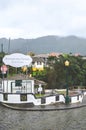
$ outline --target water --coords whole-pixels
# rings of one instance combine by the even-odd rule
[[[65,110],[49,111],[21,111],[13,110],[6,108],[2,106],[0,106],[0,130],[86,130],[86,107],[79,108],[75,109]]]

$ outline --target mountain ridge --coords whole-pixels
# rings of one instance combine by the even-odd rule
[[[2,52],[2,47],[1,47],[3,43],[3,51],[6,53],[13,53],[17,52],[26,54],[26,53],[30,52],[34,52],[35,54],[46,53],[56,52],[63,53],[80,53],[82,55],[86,55],[86,39],[84,38],[79,37],[70,35],[71,36],[60,37],[62,36],[51,35],[47,35],[49,36],[45,36],[32,39],[26,39],[22,38],[14,39],[10,39],[10,40],[6,38],[0,38],[0,49]]]

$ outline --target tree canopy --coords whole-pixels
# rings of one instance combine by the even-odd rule
[[[59,88],[57,89],[65,88],[66,86],[66,74],[68,77],[68,84],[71,89],[76,86],[82,86],[86,87],[86,60],[83,59],[82,56],[74,56],[70,54],[65,54],[67,55],[61,55],[58,57],[51,56],[48,58],[48,62],[49,66],[48,68],[45,68],[46,72],[44,76],[44,72],[42,77],[42,74],[37,77],[38,79],[40,76],[40,79],[46,81],[48,84],[48,88]],[[66,60],[68,60],[70,64],[68,64],[70,65],[66,68],[65,64],[64,64]]]

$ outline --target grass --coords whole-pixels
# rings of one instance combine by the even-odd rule
[[[34,95],[38,98],[39,97],[43,97],[45,95],[43,94],[36,94]]]
[[[66,91],[57,91],[58,94],[61,94],[66,95]]]
[[[58,94],[64,94],[66,97],[66,91],[57,91]],[[73,91],[69,91],[69,95],[73,95],[77,94],[76,90],[75,92]]]

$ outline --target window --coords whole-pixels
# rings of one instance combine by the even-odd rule
[[[22,80],[15,80],[15,86],[22,86]]]
[[[8,94],[3,94],[3,98],[6,102],[8,99]]]
[[[41,62],[37,62],[37,65],[41,65]]]
[[[21,94],[20,96],[20,100],[23,101],[27,101],[27,94]]]

